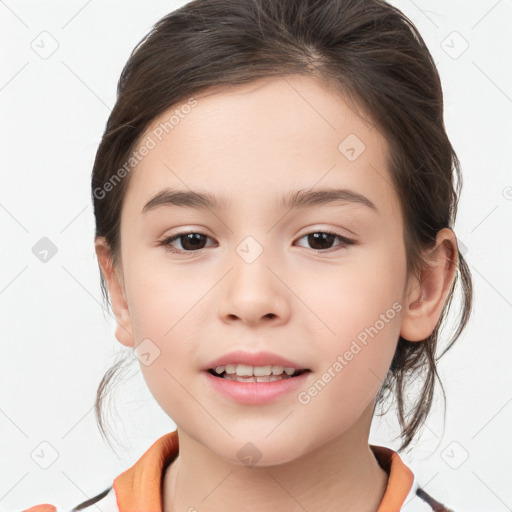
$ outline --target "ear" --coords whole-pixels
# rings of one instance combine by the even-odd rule
[[[453,283],[457,267],[457,256],[458,252],[456,238],[452,230],[445,228],[438,232],[436,239],[435,247],[423,255],[427,265],[422,271],[420,276],[412,276],[408,283],[408,289],[400,334],[405,339],[411,341],[421,341],[427,338],[433,331],[437,324]]]
[[[95,249],[102,275],[107,285],[112,306],[117,323],[115,334],[119,342],[126,346],[135,347],[131,318],[126,298],[123,280],[120,276],[121,272],[114,267],[110,251],[110,247],[104,237],[97,237],[95,241]]]

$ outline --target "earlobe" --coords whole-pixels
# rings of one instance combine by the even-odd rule
[[[107,285],[112,307],[117,323],[115,334],[119,342],[124,345],[130,347],[135,347],[131,318],[126,299],[124,285],[113,264],[109,246],[104,237],[97,237],[95,243],[95,249],[99,265],[104,279]]]
[[[411,341],[421,341],[427,338],[434,330],[438,322],[454,281],[457,265],[457,247],[455,235],[450,229],[444,228],[438,232],[435,247],[423,255],[426,265],[419,277],[410,278],[400,334],[402,338]]]

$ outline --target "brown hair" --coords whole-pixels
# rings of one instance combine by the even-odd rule
[[[114,265],[119,262],[121,206],[131,174],[119,179],[119,171],[129,159],[151,121],[168,109],[205,90],[249,83],[259,79],[297,74],[321,78],[368,113],[387,139],[390,150],[390,169],[404,215],[404,238],[409,272],[419,273],[425,266],[420,251],[434,245],[437,231],[454,225],[461,184],[460,164],[445,131],[441,82],[431,55],[413,23],[396,8],[378,0],[194,0],[162,18],[134,49],[120,76],[116,101],[97,152],[92,173],[92,196],[96,221],[96,237],[106,237]],[[468,266],[459,251],[456,277],[436,329],[423,342],[410,342],[400,337],[392,363],[376,400],[376,408],[394,389],[402,438],[401,450],[409,445],[429,414],[433,399],[435,380],[439,381],[446,402],[444,390],[436,370],[436,362],[455,342],[468,321],[472,300],[472,284]],[[449,309],[457,282],[461,286],[462,296],[455,332],[441,355],[436,357],[439,331]],[[119,360],[104,376],[97,391],[96,412],[101,433],[107,438],[101,407],[116,374],[128,361]],[[423,376],[423,387],[407,412],[405,390],[410,377]],[[104,279],[100,278],[105,301],[110,305]]]

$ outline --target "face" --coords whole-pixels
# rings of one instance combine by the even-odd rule
[[[352,430],[373,403],[391,362],[399,336],[407,285],[403,224],[399,200],[391,184],[386,140],[375,126],[316,78],[295,77],[267,80],[197,96],[192,108],[174,107],[154,121],[140,141],[151,147],[132,172],[121,215],[121,277],[127,310],[121,343],[139,347],[142,373],[155,399],[181,430],[227,460],[240,463],[236,452],[250,440],[262,453],[261,464],[278,464],[292,459]],[[234,350],[253,352],[268,351],[293,361],[308,371],[292,391],[258,404],[242,403],[218,391],[205,368],[212,361]],[[218,202],[202,208],[192,201],[167,201],[161,193],[170,190],[206,194]],[[177,109],[172,128],[165,124]],[[291,203],[302,192],[305,201]]]

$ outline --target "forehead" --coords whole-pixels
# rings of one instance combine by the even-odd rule
[[[371,201],[387,203],[392,209],[397,202],[388,168],[388,148],[386,140],[369,118],[332,88],[314,77],[289,76],[262,80],[250,84],[211,89],[167,110],[152,122],[141,139],[139,148],[146,144],[152,148],[139,161],[132,173],[125,203],[128,208],[138,208],[139,213],[148,199],[165,187],[208,191],[233,199],[233,206],[245,207],[251,200],[261,206],[273,204],[288,191],[316,187],[347,187],[374,197]]]

